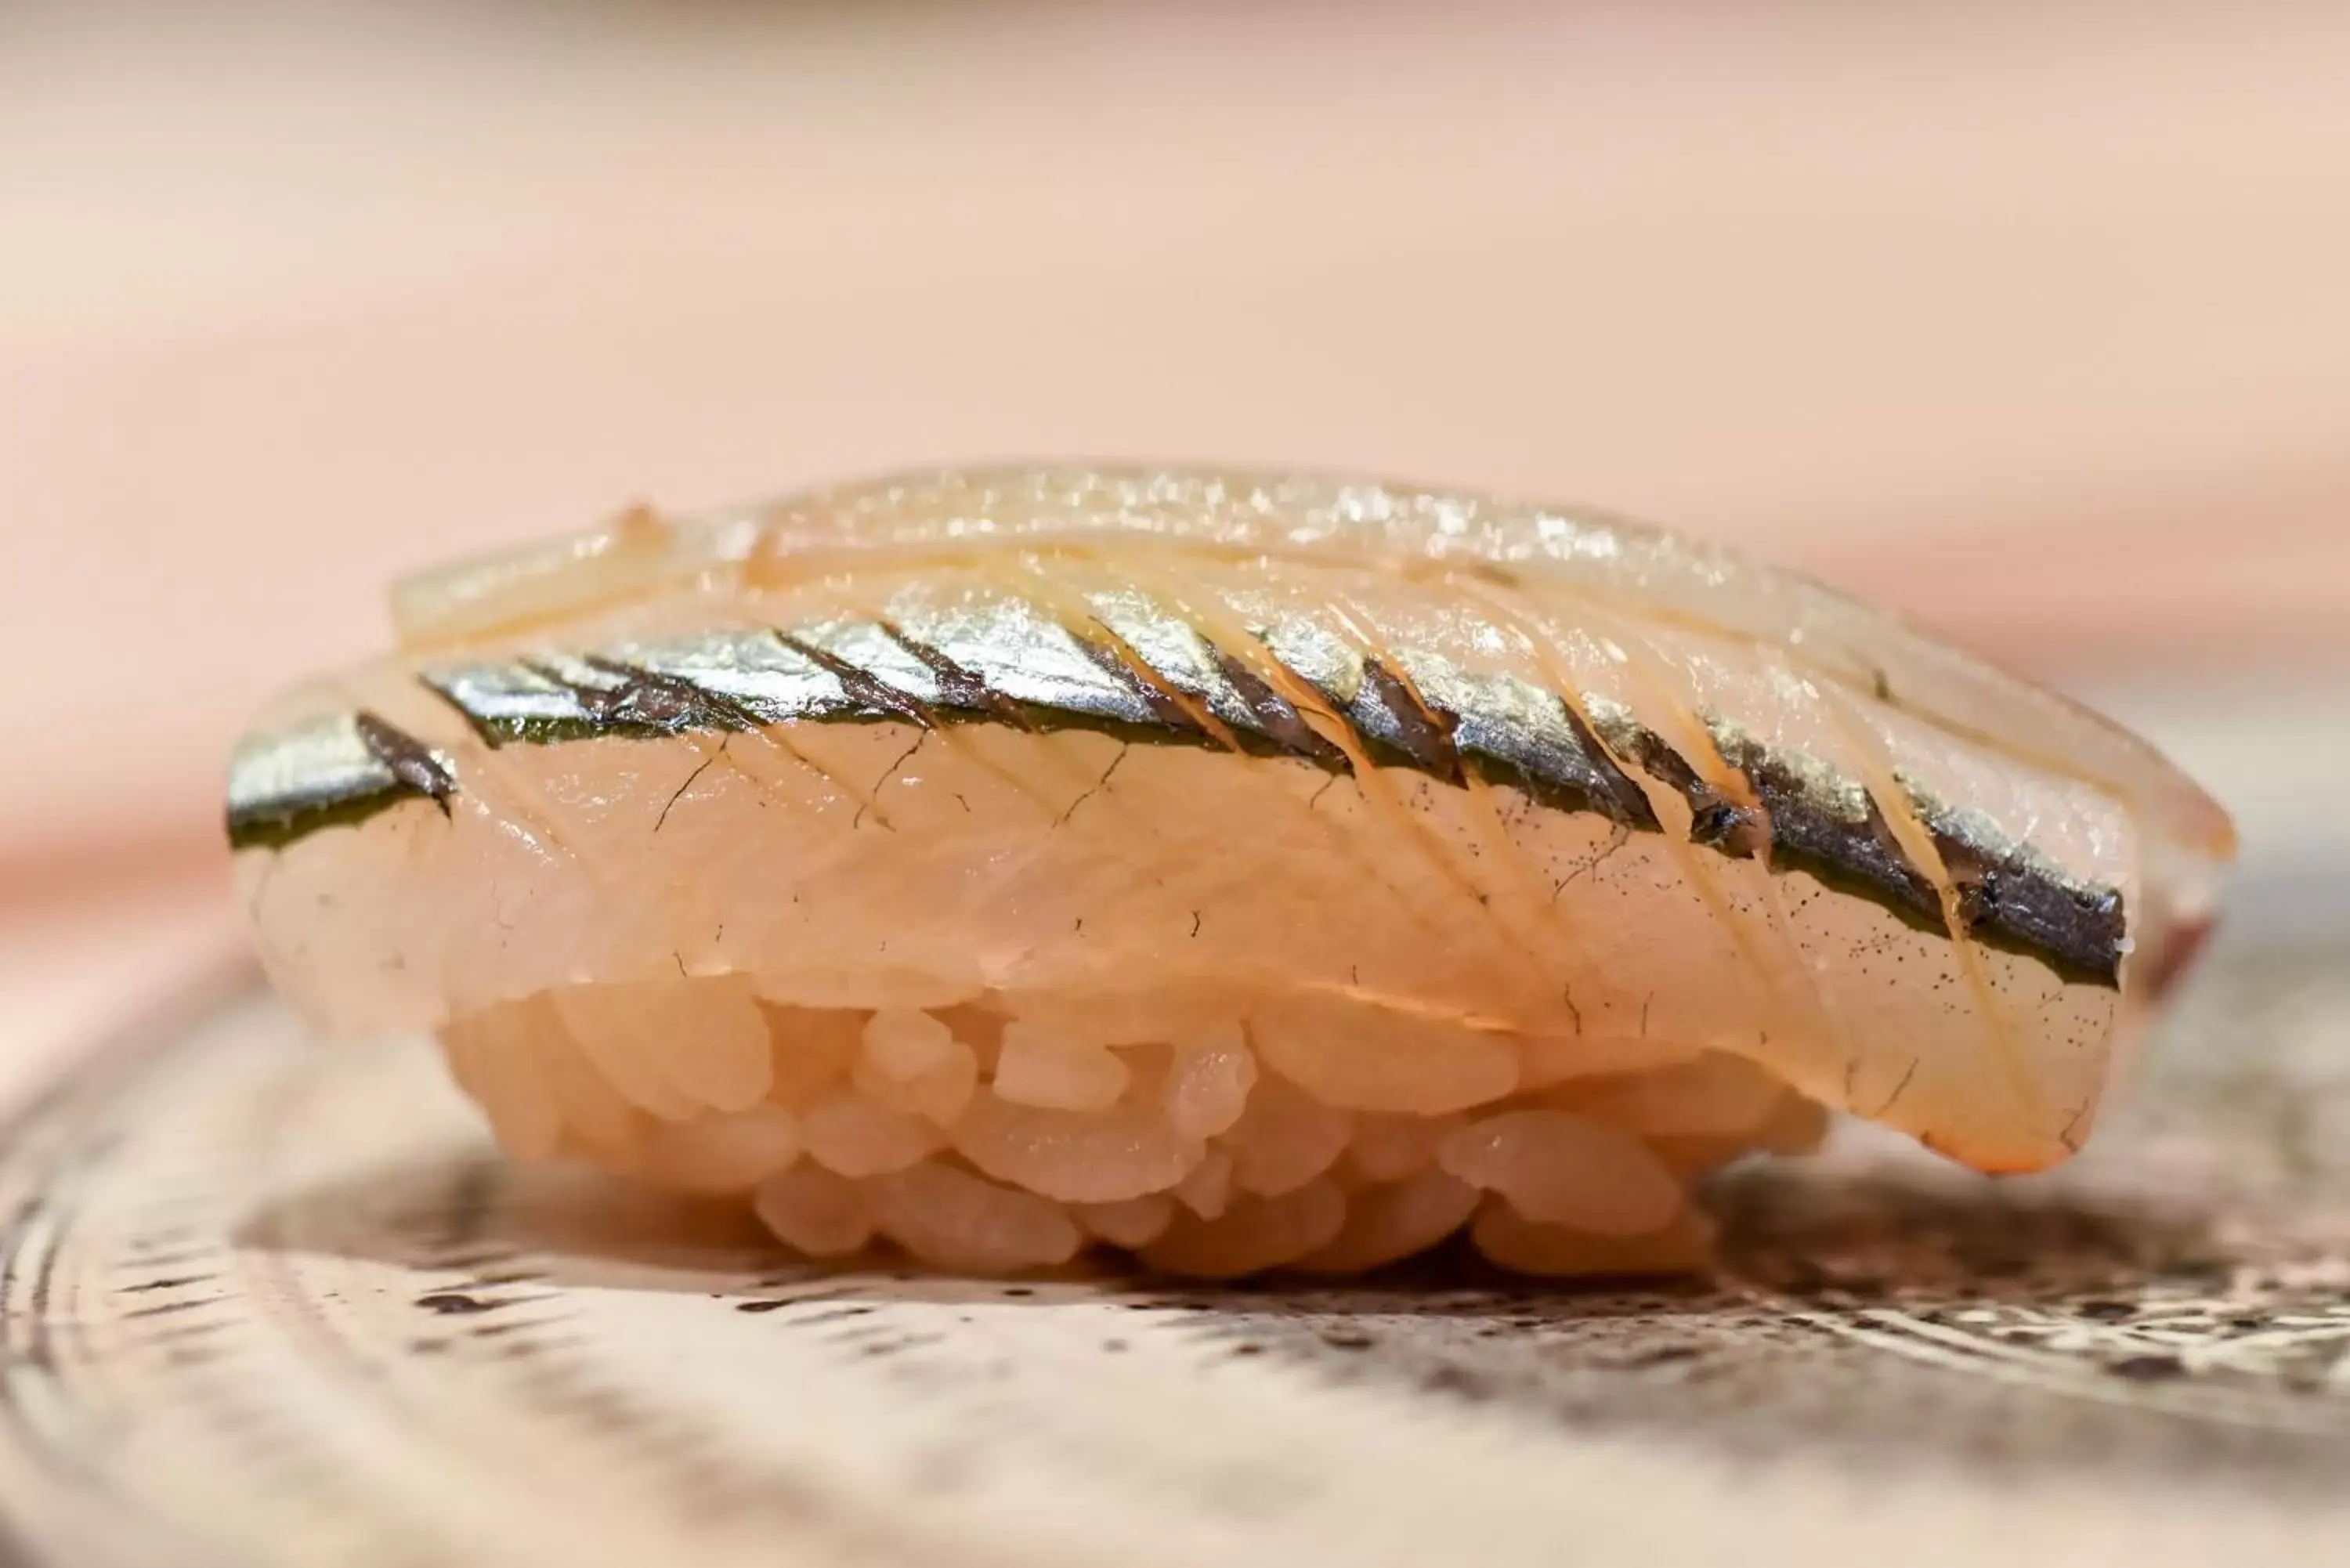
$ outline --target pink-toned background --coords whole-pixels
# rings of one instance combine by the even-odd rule
[[[0,1054],[47,1057],[226,939],[215,809],[221,756],[244,712],[286,675],[378,645],[383,578],[443,554],[583,524],[637,496],[687,509],[900,462],[1090,452],[1349,467],[1587,499],[1746,543],[1916,610],[2022,664],[2140,711],[2259,825],[2291,814],[2285,778],[2350,760],[2350,708],[2310,706],[2350,659],[2350,8],[2315,4],[1947,8],[1827,4],[1548,5],[107,5],[0,6]],[[2253,835],[2282,863],[2304,824]]]

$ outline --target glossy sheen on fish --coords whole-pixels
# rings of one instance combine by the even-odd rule
[[[684,524],[638,514],[603,532],[402,586],[399,656],[297,695],[240,748],[228,805],[273,975],[321,1022],[345,1030],[432,1023],[565,982],[744,972],[806,1006],[951,1006],[984,995],[1174,1018],[1209,992],[1248,1015],[1299,1003],[1453,1023],[1516,1042],[1586,1042],[1598,1060],[1698,1049],[1748,1057],[1817,1101],[1881,1118],[1989,1169],[2044,1166],[2084,1138],[2111,1059],[2201,930],[2229,829],[2215,806],[2141,742],[1890,618],[1728,553],[1591,514],[1364,483],[1181,472],[1047,469],[917,475]]]

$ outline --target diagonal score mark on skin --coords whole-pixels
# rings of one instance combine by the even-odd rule
[[[558,833],[560,815],[545,788],[527,782],[502,747],[490,742],[455,698],[430,680],[418,680],[416,686],[465,720],[478,774],[457,794],[480,795],[484,821],[494,832],[518,836],[546,860],[549,846],[577,868],[607,898],[615,897],[620,878],[602,857],[588,853],[583,842],[566,829]],[[681,885],[682,929],[698,932],[712,929],[712,913],[701,883],[690,878]],[[701,759],[691,773],[695,777],[725,748],[723,741],[713,747],[706,736],[684,728],[674,734]],[[598,737],[528,749],[557,755],[567,747],[599,744]],[[740,711],[739,705],[694,685],[692,690],[713,704]],[[714,953],[697,938],[698,959],[714,958]],[[502,799],[494,802],[483,787],[486,781]]]
[[[942,743],[962,761],[999,782],[1035,808],[1047,824],[1058,814],[1066,792],[1054,790],[995,753],[987,740],[988,724],[962,725],[918,707],[923,723],[939,732]],[[844,618],[879,628],[903,647],[910,641],[897,628],[907,618],[902,608],[867,591],[858,591],[850,580],[832,584],[832,607]],[[960,551],[941,555],[928,566],[933,576],[964,575],[981,588],[1001,584],[1006,571],[992,553]],[[1073,789],[1081,788],[1088,778],[1053,746],[1042,746],[1015,754],[1035,759]],[[927,666],[937,650],[925,648],[913,655]],[[854,670],[858,677],[886,686],[868,671]],[[887,689],[910,703],[913,700],[892,686]],[[826,653],[834,666],[850,669]],[[998,728],[1009,725],[998,713]]]
[[[1722,755],[1706,725],[1679,696],[1663,672],[1670,663],[1649,637],[1584,599],[1578,604],[1589,625],[1627,652],[1626,674],[1656,705],[1649,721],[1667,724],[1678,733],[1666,738],[1710,786],[1752,815],[1765,836],[1755,857],[1758,888],[1765,914],[1763,926],[1783,961],[1774,970],[1746,938],[1749,922],[1733,912],[1731,896],[1720,880],[1730,868],[1682,846],[1698,887],[1704,889],[1710,908],[1720,909],[1743,961],[1772,1003],[1789,1003],[1791,990],[1807,998],[1847,1076],[1860,1062],[1856,1040],[1834,993],[1810,962],[1773,866],[1774,828],[1751,780]]]
[[[1451,784],[1464,791],[1474,832],[1485,853],[1484,863],[1500,867],[1516,897],[1511,901],[1524,916],[1506,915],[1495,901],[1478,892],[1476,896],[1510,947],[1527,961],[1564,981],[1549,960],[1549,950],[1526,926],[1557,920],[1555,888],[1545,897],[1523,860],[1499,804],[1497,788],[1478,768],[1469,767],[1446,729],[1445,742],[1451,754]],[[1371,633],[1359,606],[1336,594],[1331,600],[1333,611],[1365,659],[1367,681],[1377,680],[1380,671],[1423,713],[1439,720],[1444,717],[1419,689],[1409,671],[1397,667],[1394,653]],[[1464,886],[1475,891],[1476,877],[1459,863],[1450,836],[1426,829],[1432,853],[1445,857]],[[1585,864],[1586,871],[1629,840],[1630,827],[1618,822],[1612,847]],[[1563,956],[1577,950],[1576,942],[1563,941],[1556,950]]]
[[[1534,957],[1457,867],[1447,846],[1438,840],[1369,756],[1361,736],[1325,694],[1288,669],[1262,640],[1227,614],[1224,595],[1212,584],[1200,583],[1197,592],[1216,606],[1204,610],[1194,597],[1149,588],[1151,595],[1173,606],[1187,622],[1203,630],[1210,642],[1260,680],[1301,716],[1320,716],[1324,724],[1312,727],[1345,754],[1361,798],[1401,840],[1414,845],[1421,859],[1476,912],[1474,918],[1492,928],[1507,947],[1531,959]],[[1372,869],[1409,920],[1433,932],[1425,911],[1375,864]],[[1315,593],[1312,602],[1327,609],[1330,596]],[[1336,830],[1322,823],[1324,833],[1335,836]],[[1131,566],[1129,575],[1143,580]]]
[[[771,724],[737,698],[679,676],[652,670],[623,659],[593,654],[584,656],[585,661],[689,693],[692,699],[733,722],[733,733],[748,734],[770,754],[794,762],[831,787],[858,801],[861,810],[876,808],[876,799],[859,794],[854,783],[818,763],[786,739],[791,721]],[[723,739],[712,752],[701,732],[688,726],[675,732],[703,756],[703,767],[715,760],[752,785],[768,804],[788,809],[792,803],[777,794],[779,780],[761,774],[735,756]],[[765,634],[788,646],[779,635],[769,629]],[[876,809],[876,817],[885,827],[889,826]]]
[[[1567,651],[1545,619],[1534,619],[1484,584],[1472,581],[1454,585],[1514,632],[1542,668],[1559,700],[1580,718],[1583,730],[1617,768],[1648,796],[1661,823],[1674,820],[1660,808],[1669,791],[1632,760],[1617,754],[1593,722]],[[1735,913],[1730,895],[1719,883],[1719,870],[1680,834],[1663,833],[1668,855],[1726,934],[1739,958],[1742,981],[1762,991],[1759,1000],[1776,1001],[1781,989],[1748,938],[1743,919]],[[1654,707],[1679,718],[1681,711],[1653,670],[1630,658],[1625,667],[1635,686],[1647,691]],[[1789,964],[1816,994],[1816,988],[1789,929],[1778,930]],[[1717,775],[1727,768],[1707,741],[1700,755],[1700,767],[1708,761]],[[1615,629],[1607,618],[1595,616],[1586,628],[1609,637]],[[1742,777],[1731,795],[1751,794]],[[1635,653],[1644,650],[1644,643],[1634,639],[1627,644]]]
[[[1167,609],[1201,638],[1211,652],[1221,650],[1236,659],[1258,659],[1274,666],[1278,678],[1294,687],[1303,685],[1232,615],[1223,591],[1212,583],[1189,577],[1167,557],[1180,553],[1137,550],[1133,557],[1120,564],[1119,576]],[[1390,906],[1405,924],[1433,944],[1446,935],[1432,912],[1407,894],[1375,857],[1366,868],[1388,896]],[[1343,776],[1335,773],[1314,792],[1312,799],[1296,801],[1295,825],[1319,841],[1331,855],[1355,864],[1347,835],[1313,806]],[[1378,809],[1363,782],[1361,767],[1355,765],[1351,773],[1367,809]],[[1262,766],[1258,760],[1237,753],[1232,765]],[[1351,728],[1327,714],[1325,720],[1351,733]],[[1317,709],[1327,705],[1317,691],[1310,699]]]
[[[757,743],[761,753],[795,766],[866,810],[875,810],[877,803],[862,794],[857,783],[817,761],[790,741],[791,719],[771,722],[734,697],[678,676],[649,670],[622,659],[608,658],[606,662],[691,691],[699,701],[733,720],[737,732],[749,735]],[[795,803],[778,794],[782,781],[754,767],[743,757],[722,745],[723,762],[729,770],[748,781],[766,803],[788,809]],[[785,648],[790,646],[783,635],[762,624],[755,628]],[[744,597],[754,610],[759,607],[755,594],[746,592]],[[699,739],[684,732],[699,746]]]
[[[1378,809],[1449,886],[1462,896],[1506,948],[1542,969],[1542,955],[1477,886],[1474,878],[1460,865],[1451,843],[1433,827],[1405,796],[1391,775],[1404,771],[1380,769],[1369,753],[1367,743],[1347,715],[1336,709],[1327,696],[1289,670],[1270,649],[1253,637],[1251,651],[1260,655],[1275,690],[1301,712],[1319,713],[1338,732],[1336,742],[1346,753],[1365,801]],[[1398,659],[1385,639],[1346,615],[1343,595],[1326,588],[1315,596],[1314,603],[1338,624],[1358,658],[1379,659],[1392,670]],[[1495,815],[1491,804],[1471,786],[1471,797],[1484,816]],[[1415,689],[1412,700],[1426,705]],[[1407,679],[1399,672],[1394,677],[1402,684]]]
[[[1960,909],[1955,881],[1908,792],[1899,785],[1880,736],[1840,690],[1822,691],[1827,719],[1851,753],[1868,792],[1906,856],[1932,882],[1957,961],[1991,1038],[2002,1075],[2028,1127],[2046,1127],[2050,1107],[2025,1067],[2024,1048],[1983,965],[1981,947],[1971,933]]]
[[[1467,790],[1477,834],[1492,859],[1511,878],[1529,924],[1565,925],[1565,939],[1554,948],[1537,940],[1534,930],[1519,929],[1481,897],[1491,919],[1508,945],[1542,972],[1564,981],[1558,961],[1580,950],[1586,938],[1555,907],[1555,898],[1538,895],[1539,880],[1529,876],[1495,799],[1494,787],[1464,763],[1448,728],[1445,743],[1451,748],[1458,783]],[[1375,618],[1358,600],[1335,590],[1323,600],[1336,621],[1367,660],[1377,659],[1412,702],[1432,717],[1437,711],[1370,625]],[[1448,841],[1430,834],[1431,852],[1450,859],[1453,852]],[[1461,881],[1474,892],[1473,880],[1465,870],[1455,870]]]

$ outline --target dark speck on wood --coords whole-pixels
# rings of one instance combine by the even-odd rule
[[[2106,1369],[2112,1375],[2134,1380],[2149,1381],[2170,1379],[2185,1375],[2187,1368],[2177,1355],[2167,1354],[2150,1354],[2129,1356],[2109,1364]]]
[[[1432,1370],[1422,1381],[1422,1386],[1431,1392],[1448,1394],[1472,1401],[1481,1401],[1492,1397],[1492,1390],[1485,1381],[1460,1367],[1447,1366]]]

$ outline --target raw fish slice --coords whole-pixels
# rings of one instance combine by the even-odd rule
[[[1199,1273],[1378,1266],[1463,1226],[1500,1262],[1545,1272],[1685,1262],[1702,1253],[1690,1184],[1741,1152],[1807,1147],[1825,1106],[1880,1120],[1985,1171],[2040,1169],[2081,1147],[2115,1066],[2207,929],[2230,835],[2220,809],[2141,742],[1883,613],[1730,553],[1593,514],[1367,482],[1075,468],[910,475],[696,522],[635,513],[609,528],[400,584],[396,654],[291,694],[242,743],[231,774],[230,828],[265,966],[289,1001],[328,1034],[430,1027],[517,1156],[588,1158],[672,1187],[748,1193],[787,1241],[831,1255],[884,1238],[946,1267],[1050,1265],[1091,1238]]]

